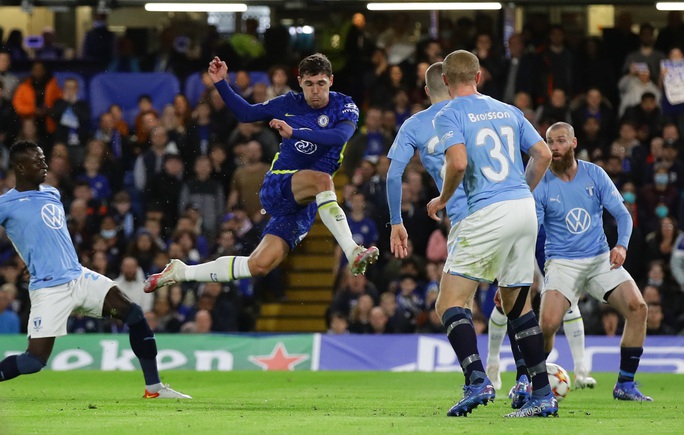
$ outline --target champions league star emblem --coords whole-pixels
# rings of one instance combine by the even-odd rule
[[[322,127],[326,127],[329,123],[329,117],[325,115],[320,115],[317,121],[319,126]]]

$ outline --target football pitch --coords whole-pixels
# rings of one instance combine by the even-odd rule
[[[466,418],[445,417],[446,412],[461,395],[462,374],[458,373],[382,372],[258,372],[247,371],[213,372],[170,371],[162,373],[162,380],[178,390],[193,396],[193,400],[143,400],[142,374],[138,372],[83,371],[45,372],[0,383],[0,434],[217,434],[268,433],[289,434],[405,433],[418,434],[447,433],[507,434],[566,433],[579,434],[646,433],[651,434],[684,433],[684,407],[680,402],[684,388],[684,376],[668,374],[638,374],[642,392],[655,398],[653,403],[618,402],[611,397],[616,375],[596,372],[597,389],[573,391],[560,403],[559,418],[503,419],[503,415],[511,411],[507,393],[513,381],[513,373],[503,373],[504,388],[498,391],[496,402],[485,407],[481,406]]]

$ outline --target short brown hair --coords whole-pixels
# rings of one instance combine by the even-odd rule
[[[320,74],[324,74],[328,76],[332,76],[332,66],[328,58],[323,53],[315,53],[303,59],[300,63],[298,68],[300,77],[304,77],[305,75],[314,76]]]

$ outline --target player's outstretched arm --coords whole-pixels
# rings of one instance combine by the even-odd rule
[[[540,182],[549,166],[552,158],[552,154],[547,145],[544,141],[539,141],[527,151],[531,158],[527,165],[525,173],[526,181],[532,192]]]
[[[264,104],[250,104],[231,89],[226,80],[228,76],[228,69],[226,63],[215,57],[210,63],[208,70],[208,74],[214,83],[214,85],[228,108],[236,117],[241,122],[245,123],[266,120],[273,118],[273,116]]]

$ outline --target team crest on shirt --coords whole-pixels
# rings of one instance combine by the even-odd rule
[[[587,186],[586,189],[587,192],[590,197],[594,195],[594,186]]]
[[[41,210],[41,215],[42,219],[46,225],[52,229],[57,230],[63,227],[65,222],[64,212],[62,207],[56,204],[48,203],[43,206]]]
[[[319,116],[317,122],[320,127],[326,127],[329,123],[329,118],[328,116],[323,114]]]
[[[33,319],[33,324],[35,331],[39,331],[42,327],[42,317],[37,317]]]
[[[301,141],[297,141],[294,145],[295,149],[300,152],[307,155],[312,154],[317,150],[317,145],[307,141],[299,140]]]

